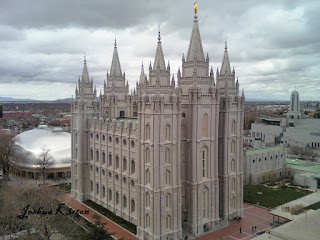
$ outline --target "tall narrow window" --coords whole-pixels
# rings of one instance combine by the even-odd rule
[[[146,228],[149,228],[150,226],[150,216],[148,212],[146,215]]]
[[[103,152],[102,155],[102,161],[104,165],[105,163],[105,152]]]
[[[93,160],[93,149],[91,149],[90,154],[91,152],[90,156],[91,154],[91,160]]]
[[[98,196],[99,192],[99,184],[97,182],[96,187],[96,193]]]
[[[112,191],[113,190],[109,189],[109,196],[108,197],[110,202],[112,199]]]
[[[112,156],[113,155],[109,154],[109,166],[112,166]]]
[[[135,202],[132,198],[131,203],[131,213],[135,212]]]
[[[231,153],[235,153],[235,141],[232,140],[231,143]]]
[[[235,172],[235,159],[232,159],[231,162],[231,171]]]
[[[233,177],[232,182],[232,191],[235,191],[235,179]]]
[[[202,118],[202,137],[208,137],[208,114],[205,113]]]
[[[170,133],[171,135],[170,130],[170,125],[166,125],[165,139],[166,140],[170,140]]]
[[[165,163],[170,164],[171,160],[170,162],[170,149],[168,148],[166,148],[165,153]]]
[[[148,191],[146,194],[146,207],[150,207],[150,195]]]
[[[204,218],[208,218],[208,205],[209,201],[208,198],[209,196],[208,191],[209,193],[208,188],[205,188],[203,192],[203,216]]]
[[[119,204],[119,194],[120,193],[116,192],[116,204]]]
[[[208,152],[207,147],[204,147],[201,152],[202,168],[202,176],[204,177],[208,177]]]
[[[234,210],[236,207],[236,198],[237,197],[233,196],[232,201],[232,206]]]
[[[171,208],[171,194],[168,193],[166,196],[166,208]]]
[[[150,126],[148,123],[146,126],[146,140],[149,140],[150,138]]]
[[[232,128],[231,126],[232,132],[232,134],[236,134],[236,123],[234,119],[232,122]]]
[[[103,198],[105,198],[105,186],[103,186]]]
[[[134,174],[135,172],[135,161],[133,160],[131,160],[131,174]]]
[[[148,147],[145,152],[145,157],[146,161],[145,159],[146,163],[148,163],[150,162],[150,150]]]
[[[99,162],[99,151],[96,151],[96,161]]]
[[[167,215],[166,220],[166,227],[167,229],[171,229],[171,216],[169,215]]]
[[[123,197],[123,208],[125,209],[127,206],[127,199],[125,195]]]
[[[123,164],[122,168],[123,166],[123,171],[126,171],[127,169],[127,159],[125,158],[123,158]]]
[[[146,170],[146,184],[150,184],[150,171],[148,170]]]
[[[93,182],[91,180],[91,192],[93,192]]]
[[[171,180],[170,171],[167,170],[165,173],[165,175],[166,185],[170,185],[171,184]]]
[[[116,169],[119,168],[119,156],[116,156]]]

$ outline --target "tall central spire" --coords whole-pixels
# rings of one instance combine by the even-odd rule
[[[231,69],[228,55],[227,46],[227,42],[225,42],[225,48],[224,55],[221,68],[220,74],[231,74]]]
[[[82,83],[90,83],[90,78],[88,72],[86,61],[86,57],[84,54],[84,63],[82,75],[81,80]]]
[[[110,72],[110,76],[122,76],[120,63],[118,54],[117,49],[117,43],[115,38],[114,49],[112,63]]]
[[[166,69],[165,64],[165,62],[162,48],[160,32],[160,28],[159,30],[158,35],[158,42],[155,58],[153,69],[156,70],[158,65],[160,68],[160,70],[164,70]]]
[[[190,62],[195,60],[195,59],[200,62],[205,62],[205,59],[202,44],[199,28],[198,24],[197,15],[195,15],[194,18],[194,22],[193,26],[192,33],[189,46],[187,57],[187,62]]]

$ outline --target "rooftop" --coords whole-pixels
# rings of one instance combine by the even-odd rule
[[[256,149],[248,150],[246,151],[246,155],[256,154],[270,152],[281,150],[285,149],[281,146],[276,146],[274,147],[269,147]]]
[[[320,164],[318,163],[302,160],[286,158],[286,166],[290,168],[299,170],[307,172],[315,173],[316,174],[312,176],[315,177],[315,175],[318,179],[320,176]]]

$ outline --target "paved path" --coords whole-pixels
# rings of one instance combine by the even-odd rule
[[[283,217],[290,220],[296,219],[298,215],[292,215],[291,212],[286,210],[286,206],[287,207],[291,208],[298,205],[302,205],[305,207],[307,207],[311,205],[320,201],[320,194],[319,192],[315,192],[300,198],[284,204],[279,206],[270,213],[273,214],[277,216]]]
[[[63,202],[69,207],[75,210],[79,209],[83,211],[88,210],[89,210],[89,214],[87,215],[82,215],[84,218],[91,222],[95,222],[94,221],[93,215],[96,214],[100,216],[101,218],[101,222],[103,223],[107,223],[104,228],[109,232],[115,232],[114,236],[118,239],[122,238],[126,240],[138,240],[138,238],[133,234],[115,223],[106,217],[100,214],[91,208],[80,202],[79,202],[72,198],[70,193],[67,193],[59,195],[59,199]]]
[[[196,238],[198,240],[241,240],[249,240],[255,237],[253,234],[260,231],[266,230],[271,227],[272,220],[272,216],[269,214],[269,210],[267,209],[244,203],[243,205],[244,209],[244,217],[239,221],[235,221],[230,223],[228,227],[218,230]],[[256,231],[252,231],[252,226],[257,226]],[[242,231],[240,234],[240,226]]]

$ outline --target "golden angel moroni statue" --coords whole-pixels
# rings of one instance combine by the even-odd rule
[[[197,5],[197,0],[194,4],[194,8],[195,16],[197,13],[198,8]]]

